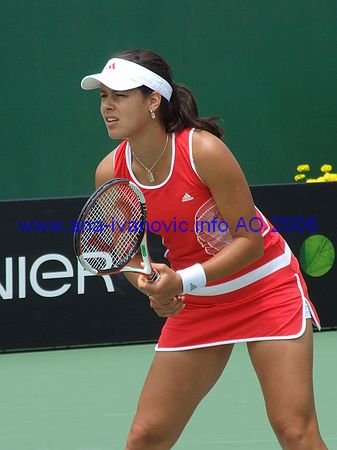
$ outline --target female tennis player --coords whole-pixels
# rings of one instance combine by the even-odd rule
[[[157,345],[155,356],[140,397],[137,410],[124,450],[164,450],[172,448],[199,403],[217,381],[226,366],[235,342],[246,342],[251,360],[262,388],[269,420],[282,449],[291,450],[318,450],[327,448],[320,435],[314,402],[312,371],[312,322],[319,328],[319,320],[310,299],[296,259],[283,239],[254,205],[246,180],[237,162],[222,140],[223,134],[213,118],[199,118],[195,99],[189,89],[173,81],[170,68],[162,58],[151,51],[136,50],[122,53],[109,60],[102,72],[83,78],[81,85],[83,89],[101,89],[101,113],[110,137],[124,141],[102,160],[96,171],[96,187],[114,177],[130,179],[139,186],[146,199],[149,223],[156,221],[165,224],[160,231],[170,265],[152,263],[161,276],[154,284],[148,283],[144,275],[134,273],[125,275],[131,283],[150,298],[150,305],[159,315],[167,318]]]

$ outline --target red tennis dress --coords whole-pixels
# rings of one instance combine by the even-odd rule
[[[168,318],[162,330],[156,349],[158,351],[168,351],[183,350],[239,342],[295,338],[304,334],[307,316],[311,317],[315,325],[320,329],[319,318],[308,296],[306,285],[300,271],[298,262],[285,241],[279,233],[273,231],[273,227],[256,207],[256,215],[249,225],[262,234],[264,241],[264,255],[257,261],[231,276],[206,285],[185,296],[185,308],[177,316]],[[193,129],[187,129],[172,135],[172,157],[169,175],[163,183],[153,186],[142,185],[134,175],[131,165],[131,151],[127,141],[122,142],[116,150],[114,158],[114,177],[129,179],[138,185],[146,198],[148,215],[147,220],[149,230],[161,236],[164,245],[167,249],[165,255],[174,270],[183,269],[197,263],[202,263],[231,242],[232,237],[219,213],[209,190],[199,177],[193,161],[192,144]],[[249,226],[239,221],[238,226]]]

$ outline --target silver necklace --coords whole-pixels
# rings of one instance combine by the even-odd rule
[[[133,156],[137,161],[138,163],[142,165],[142,166],[147,172],[148,179],[150,182],[154,182],[155,180],[154,176],[152,172],[153,169],[157,164],[160,160],[164,154],[167,147],[168,141],[168,133],[166,137],[166,142],[164,147],[162,151],[157,159],[151,167],[149,168],[139,159],[131,149],[131,152]]]

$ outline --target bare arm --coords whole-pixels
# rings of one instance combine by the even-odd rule
[[[233,241],[208,260],[202,264],[206,277],[207,282],[215,281],[235,273],[257,260],[263,255],[264,248],[261,233],[236,226],[242,219],[247,225],[256,214],[251,194],[247,182],[239,165],[232,154],[223,142],[206,131],[195,131],[193,138],[193,157],[198,174],[210,190],[221,215],[224,220],[228,223],[230,232],[233,237]],[[168,268],[155,265],[156,269],[160,272],[161,278],[157,284],[148,290],[157,300],[179,294],[182,290],[182,282],[179,274],[175,273]]]
[[[242,170],[232,154],[223,142],[206,132],[196,132],[193,141],[193,152],[196,168],[200,177],[209,188],[222,217],[228,224],[233,240],[230,244],[203,264],[207,280],[209,282],[231,275],[260,258],[263,254],[263,240],[261,234],[253,231],[248,227],[236,227],[242,219],[247,225],[256,214],[251,194]]]
[[[183,298],[178,297],[174,298],[172,296],[158,303],[149,297],[150,305],[156,312],[159,316],[168,317],[166,316],[177,314],[183,307]],[[95,181],[96,188],[100,187],[103,184],[114,177],[114,165],[113,165],[115,149],[114,151],[107,155],[99,164],[96,170]],[[137,273],[128,272],[124,274],[127,280],[138,290],[148,296],[148,291],[147,289],[149,285],[142,276]],[[142,260],[140,250],[135,256],[130,263],[131,266],[139,266]],[[144,280],[144,284],[138,284],[141,276]]]
[[[115,149],[104,158],[98,165],[96,169],[95,178],[95,183],[96,189],[98,188],[106,182],[113,178],[114,178],[114,170],[113,161]]]

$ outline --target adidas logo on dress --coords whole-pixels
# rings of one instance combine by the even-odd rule
[[[182,198],[182,202],[186,202],[190,201],[194,199],[192,196],[187,193],[186,192]]]

